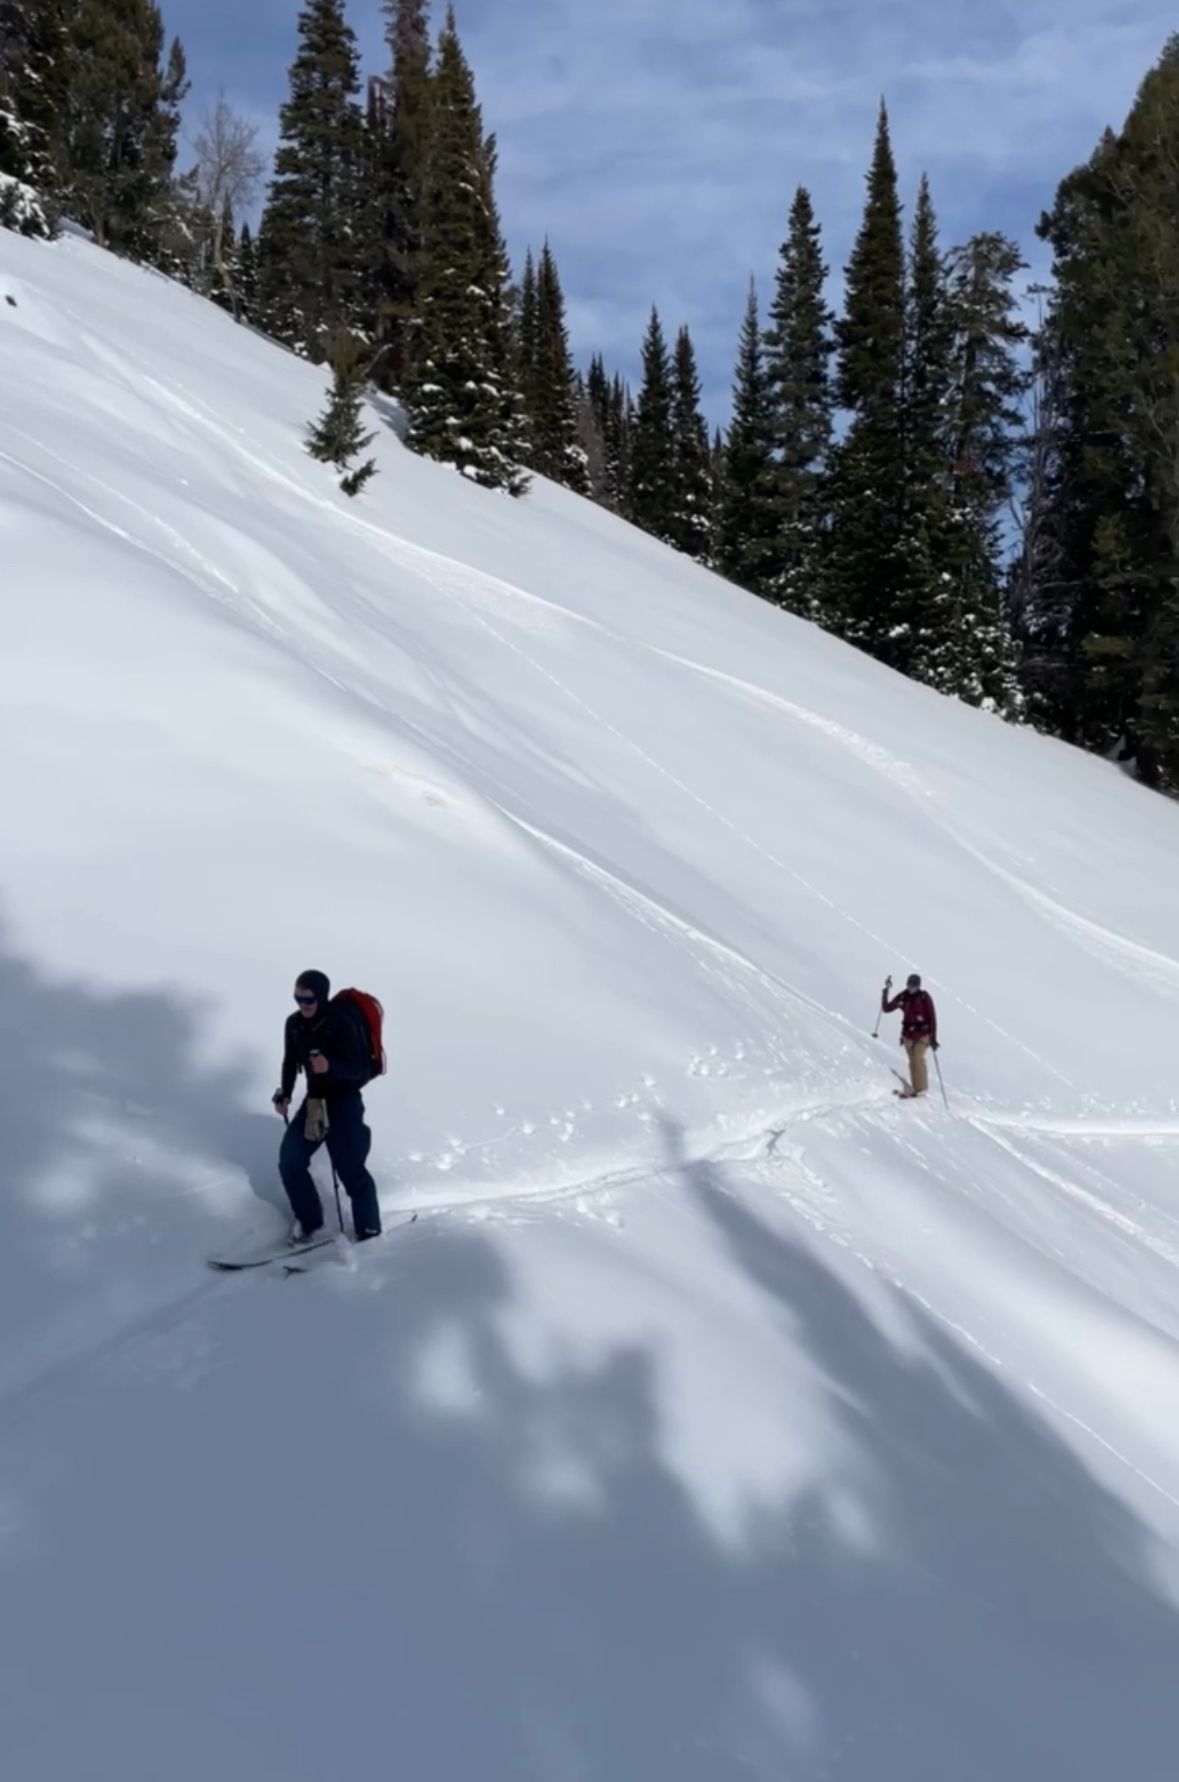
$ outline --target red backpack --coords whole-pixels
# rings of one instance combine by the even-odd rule
[[[383,1006],[375,996],[355,988],[345,988],[332,997],[332,1005],[340,1008],[354,1020],[368,1055],[370,1067],[369,1082],[386,1073],[387,1062],[383,1044]]]

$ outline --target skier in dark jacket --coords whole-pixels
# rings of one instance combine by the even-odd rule
[[[348,1010],[332,1005],[329,979],[320,971],[303,972],[294,987],[297,1010],[286,1022],[281,1086],[273,1098],[275,1109],[287,1120],[299,1072],[305,1074],[308,1097],[288,1125],[280,1150],[280,1172],[297,1224],[296,1238],[311,1238],[325,1224],[322,1203],[308,1165],[325,1141],[334,1167],[350,1198],[357,1242],[378,1236],[382,1229],[376,1186],[366,1166],[371,1143],[361,1090],[372,1074],[360,1027]]]
[[[908,1053],[910,1064],[910,1087],[906,1099],[926,1095],[929,1086],[927,1056],[929,1049],[938,1050],[937,1012],[932,996],[924,989],[919,975],[913,974],[908,977],[906,988],[897,997],[890,999],[891,979],[886,983],[882,998],[882,1009],[885,1014],[903,1011],[901,1043]]]

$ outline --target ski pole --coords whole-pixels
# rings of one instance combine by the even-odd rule
[[[934,1056],[937,1073],[943,1101],[947,1112],[949,1112],[949,1106],[944,1079],[940,1063],[940,1056],[936,1050]]]
[[[881,1022],[883,1015],[883,1003],[887,998],[892,986],[892,978],[888,977],[885,983],[881,1004],[877,1012],[876,1024],[872,1034],[874,1040],[879,1039]]]

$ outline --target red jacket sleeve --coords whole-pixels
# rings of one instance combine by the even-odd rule
[[[904,1006],[906,992],[902,992],[890,1001],[886,999],[882,998],[882,1008],[884,1013],[889,1014],[896,1012]]]

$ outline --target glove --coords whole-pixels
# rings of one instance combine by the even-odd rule
[[[304,1131],[306,1140],[315,1143],[322,1142],[327,1136],[329,1125],[327,1106],[323,1099],[308,1099]]]
[[[290,1098],[280,1090],[276,1091],[272,1099],[272,1105],[277,1113],[285,1119],[289,1116]]]
[[[931,1043],[932,1050],[936,1053],[940,1050],[940,1044],[937,1040],[933,1040]]]

